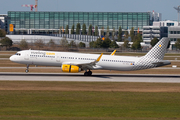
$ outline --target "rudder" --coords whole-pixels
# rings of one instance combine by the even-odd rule
[[[164,37],[165,38],[163,38],[149,51],[144,57],[157,59],[162,60],[163,60],[164,56],[166,52],[169,41],[169,39]]]

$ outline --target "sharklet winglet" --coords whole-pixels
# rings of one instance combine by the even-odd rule
[[[101,54],[96,60],[96,62],[99,62],[103,54],[102,52]]]
[[[111,56],[115,55],[116,51],[115,49],[111,54]]]

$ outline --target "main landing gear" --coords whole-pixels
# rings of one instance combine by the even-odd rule
[[[25,71],[27,74],[29,72],[28,68],[29,70],[29,65],[27,63],[27,69]]]
[[[83,74],[86,76],[91,76],[92,75],[92,71],[89,70],[87,73],[87,71]]]

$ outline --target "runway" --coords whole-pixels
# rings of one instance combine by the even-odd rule
[[[85,82],[141,82],[160,83],[180,83],[180,75],[156,75],[152,74],[148,75],[142,74],[111,74],[95,73],[91,76],[84,76],[83,73],[73,73],[75,74],[69,73],[5,73],[1,72],[0,75],[0,81],[60,81]]]
[[[61,67],[37,67],[33,66],[35,67],[30,67],[30,69],[61,69]],[[25,71],[26,67],[0,67],[0,69],[24,69]],[[158,67],[156,68],[150,68],[153,69],[180,69],[180,67],[172,68],[174,67]]]

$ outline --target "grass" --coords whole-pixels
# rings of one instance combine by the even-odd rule
[[[12,55],[0,55],[0,58],[8,58]]]
[[[0,51],[0,55],[3,54],[7,54],[12,55],[16,53],[18,51]]]
[[[180,60],[180,57],[164,57],[164,60]]]
[[[1,103],[0,116],[6,116],[12,118],[10,119],[16,118],[21,119],[21,115],[22,117],[27,118],[32,116],[36,119],[40,117],[58,118],[64,117],[71,118],[71,117],[75,119],[83,117],[83,119],[96,118],[107,119],[105,118],[114,119],[120,118],[127,119],[125,118],[138,119],[145,118],[154,119],[180,119],[180,93],[151,93],[129,92],[88,92],[80,91],[76,92],[70,91],[65,92],[63,91],[0,91],[1,98]]]
[[[168,65],[162,67],[172,67],[172,65],[177,65],[175,66],[180,67],[180,62],[173,62],[175,61],[171,62],[171,63],[172,64]]]
[[[4,81],[0,83],[0,107],[1,105],[0,114],[0,119],[3,119],[7,120],[12,119],[14,120],[33,119],[37,120],[42,119],[56,119],[79,120],[90,120],[94,119],[101,120],[115,120],[119,119],[128,120],[161,120],[180,119],[180,84],[153,83],[100,83],[68,82],[20,82]],[[150,90],[162,88],[165,90],[171,87],[172,88],[177,88],[177,91],[173,92],[162,92],[158,91],[154,92],[143,92],[132,90],[128,91],[130,89],[133,88],[138,90],[146,88]],[[7,88],[14,88],[14,90],[7,90]],[[24,87],[23,91],[18,89]],[[61,89],[62,87],[67,89],[65,90]],[[123,89],[128,90],[126,91],[121,91]],[[40,88],[39,91],[35,89]],[[76,90],[72,89],[76,88]],[[58,88],[60,89],[53,89]]]
[[[0,64],[1,62],[0,67],[24,67],[26,65],[15,63],[9,60],[0,60]],[[2,65],[2,63],[3,63],[3,64]]]

